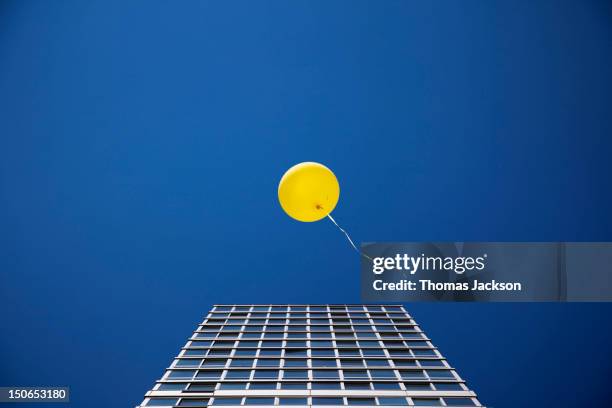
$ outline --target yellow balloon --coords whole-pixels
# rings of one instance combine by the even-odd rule
[[[291,167],[281,178],[278,189],[278,197],[282,208],[290,217],[303,222],[314,222],[326,217],[335,207],[339,198],[339,183],[333,172],[324,165],[314,162],[304,162]]]

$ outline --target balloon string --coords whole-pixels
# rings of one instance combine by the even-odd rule
[[[353,249],[361,255],[368,259],[372,262],[372,258],[371,258],[367,255],[361,252],[354,243],[349,234],[341,227],[338,224],[330,214],[326,215],[332,222],[346,237]]]

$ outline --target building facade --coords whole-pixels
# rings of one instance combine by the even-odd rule
[[[228,408],[255,404],[261,408],[281,406],[317,406],[333,408],[340,406],[359,406],[482,407],[475,393],[467,388],[464,382],[438,351],[401,305],[297,305],[216,305],[201,323],[163,376],[147,394],[140,407],[195,407],[222,406]]]

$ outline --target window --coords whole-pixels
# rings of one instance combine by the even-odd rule
[[[370,383],[366,382],[345,382],[343,387],[347,390],[370,390]]]
[[[313,370],[313,378],[318,379],[339,379],[339,374],[338,370]]]
[[[275,382],[254,382],[249,384],[249,390],[272,390],[276,389],[277,383]]]
[[[288,379],[307,379],[308,377],[308,370],[285,370],[283,376],[283,378]]]
[[[175,361],[175,367],[199,367],[202,360],[200,359],[180,359]]]
[[[284,362],[284,367],[288,367],[287,368],[291,367],[302,368],[306,368],[308,367],[307,360],[303,359],[285,359]]]
[[[354,356],[358,357],[361,356],[359,349],[339,349],[338,352],[340,356],[345,357],[349,357]]]
[[[198,384],[194,384],[190,385],[188,391],[193,392],[211,392],[215,391],[216,383],[196,383]]]
[[[433,383],[434,387],[438,390],[451,391],[462,391],[464,390],[460,384],[458,383]]]
[[[368,359],[367,358],[366,363],[369,367],[374,366],[389,366],[388,360],[384,359]]]
[[[374,406],[375,404],[375,399],[373,398],[347,398],[348,405],[363,405]]]
[[[393,382],[374,382],[374,389],[377,390],[401,390],[399,383]]]
[[[406,398],[398,397],[378,397],[379,406],[380,405],[392,406],[401,405],[408,405],[407,400]]]
[[[370,370],[370,374],[373,379],[395,379],[396,377],[395,372],[392,370]]]
[[[203,398],[182,398],[179,404],[177,405],[180,407],[207,407],[209,399],[207,398],[201,399]]]
[[[354,379],[370,379],[366,370],[344,370],[343,373],[345,378]]]
[[[312,405],[343,405],[344,403],[343,398],[335,397],[313,397],[312,400]]]
[[[157,389],[157,390],[164,391],[179,391],[184,389],[187,385],[187,383],[162,383]]]
[[[445,397],[444,400],[447,406],[464,406],[462,407],[471,406],[476,406],[472,400],[471,398],[451,398]]]
[[[429,384],[417,383],[404,383],[406,390],[413,391],[431,391],[432,389]]]
[[[412,398],[413,404],[416,406],[441,406],[441,403],[439,398]]]
[[[224,367],[226,364],[228,360],[226,359],[214,359],[208,358],[204,360],[203,367]]]
[[[283,398],[279,398],[279,405],[298,405],[303,406],[308,405],[307,402],[307,398],[287,398],[281,397]]]
[[[340,390],[341,388],[340,383],[336,382],[313,382],[312,385],[312,389],[315,390]]]
[[[401,378],[406,379],[425,379],[425,376],[423,371],[419,370],[399,370]]]
[[[307,350],[305,349],[285,349],[285,357],[306,357],[307,355]]]
[[[281,385],[281,389],[284,390],[302,390],[307,389],[307,383],[299,382],[282,382]]]
[[[191,379],[194,375],[197,372],[194,370],[171,370],[169,376],[168,374],[168,378],[174,379],[183,378],[187,378]]]
[[[251,371],[252,370],[228,370],[225,379],[249,379]]]
[[[147,402],[146,406],[175,406],[178,400],[177,398],[152,398]]]
[[[231,367],[252,367],[254,360],[255,359],[232,359],[230,366]]]
[[[244,349],[240,350],[236,350],[234,356],[243,357],[253,357],[256,355],[257,351],[256,349]]]
[[[258,359],[257,363],[257,367],[279,367],[280,365],[280,359]]]
[[[265,356],[266,357],[280,357],[281,355],[281,351],[283,350],[276,348],[278,349],[261,349],[259,352],[259,356],[261,357]]]
[[[244,405],[274,405],[274,398],[270,397],[247,397],[246,399],[245,397],[245,401]]]
[[[337,364],[335,359],[313,359],[312,362],[312,367],[337,367]]]
[[[274,378],[274,379],[278,378],[279,371],[277,370],[255,370],[255,374],[253,378],[258,379],[270,378]]]
[[[333,349],[313,349],[312,348],[311,353],[313,357],[334,357],[335,353]]]
[[[450,370],[427,370],[427,374],[428,374],[430,378],[449,379],[456,379]]]
[[[213,400],[213,405],[240,405],[241,401],[242,398],[226,397],[215,397]]]
[[[246,387],[247,383],[239,382],[230,382],[228,383],[221,383],[220,385],[220,389],[223,390],[231,390],[242,389],[246,389]]]

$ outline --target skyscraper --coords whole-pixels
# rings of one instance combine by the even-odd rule
[[[401,305],[297,305],[216,305],[201,323],[163,376],[147,394],[140,407],[192,407],[253,405],[264,406],[384,406],[388,407],[407,406],[435,407],[440,406],[467,407],[482,406],[475,395],[437,350]]]

